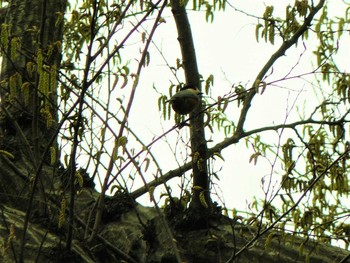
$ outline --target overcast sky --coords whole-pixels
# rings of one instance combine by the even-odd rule
[[[258,20],[234,10],[228,6],[225,12],[216,12],[213,23],[207,23],[203,12],[188,11],[194,39],[200,73],[206,78],[213,73],[215,77],[214,86],[212,90],[214,96],[222,96],[230,91],[233,84],[242,84],[249,88],[259,71],[274,51],[278,48],[280,41],[276,41],[275,46],[262,42],[257,43],[255,39],[255,28]],[[220,178],[219,186],[222,190],[226,204],[229,208],[246,209],[247,202],[254,196],[263,197],[263,192],[261,185],[262,178],[268,180],[270,174],[274,174],[269,163],[274,160],[272,155],[268,161],[261,158],[256,166],[249,163],[249,158],[253,151],[246,148],[244,139],[239,144],[231,146],[223,151],[225,162],[215,162],[214,169],[218,171],[222,169],[218,174]],[[305,98],[314,92],[302,79],[297,81],[282,82],[268,88],[264,95],[254,99],[252,108],[245,129],[255,129],[263,126],[293,121],[298,115],[289,112],[296,112],[295,103],[302,105]],[[155,134],[160,135],[162,131],[160,126],[161,120],[157,104],[157,94],[148,90],[154,85],[161,92],[166,94],[171,81],[177,83],[161,57],[151,48],[151,66],[144,70],[136,98],[138,103],[147,105],[147,112],[131,112],[131,123],[137,123],[136,129],[143,130],[149,134],[149,142]],[[177,39],[176,30],[171,13],[169,12],[164,15],[166,21],[157,31],[154,41],[162,51],[167,60],[171,65],[175,65],[175,59],[181,56]],[[262,16],[266,5],[275,4],[275,13],[282,12],[280,17],[284,16],[284,7],[287,2],[294,3],[294,1],[231,1],[235,7],[251,15]],[[304,48],[300,45],[287,52],[286,56],[280,59],[273,69],[274,73],[266,80],[270,81],[277,80],[288,73],[297,62]],[[154,149],[162,149],[154,152],[163,167],[175,168],[176,162],[171,161],[167,145],[157,144]],[[312,57],[307,53],[294,72],[296,74],[310,70]],[[177,132],[173,132],[174,140],[169,139],[173,144],[180,137],[189,140],[185,128]],[[272,142],[278,143],[278,135],[274,132],[264,133]],[[224,135],[207,133],[207,138],[213,137],[216,144]],[[239,112],[230,106],[227,112],[232,115],[233,121]],[[165,131],[173,126],[173,121],[168,121],[162,124]],[[275,175],[271,177],[273,181],[280,179]],[[180,143],[176,149],[187,146]],[[275,168],[280,171],[281,166]],[[183,75],[179,78],[184,81]],[[309,45],[307,49],[313,49]],[[178,164],[182,164],[180,158]]]
[[[241,0],[231,2],[234,8],[227,5],[226,11],[215,13],[213,23],[206,23],[204,12],[196,12],[188,10],[197,56],[199,70],[204,79],[213,73],[215,82],[211,91],[214,98],[227,94],[234,85],[241,84],[249,89],[257,74],[270,57],[278,48],[281,41],[276,37],[275,46],[262,42],[257,43],[255,39],[255,30],[258,20],[252,16],[262,16],[266,6],[274,4],[274,13],[281,17],[285,17],[285,7],[287,3],[294,4],[295,0],[287,1],[277,0],[271,1]],[[246,131],[264,126],[291,122],[296,120],[304,108],[306,113],[323,98],[317,98],[309,81],[314,81],[314,76],[284,81],[277,81],[286,75],[293,76],[310,71],[314,58],[312,52],[317,42],[311,35],[305,46],[300,42],[297,47],[292,47],[283,57],[278,60],[266,81],[275,83],[267,88],[264,94],[255,96],[245,127]],[[143,69],[128,123],[146,145],[155,138],[174,126],[174,120],[164,121],[158,109],[158,100],[159,94],[151,87],[155,86],[159,93],[168,95],[170,83],[178,84],[167,64],[174,66],[176,59],[181,57],[175,24],[169,7],[163,15],[166,22],[159,26],[153,39],[156,46],[151,45],[150,50],[151,58],[149,66]],[[248,162],[253,151],[251,147],[247,149],[244,138],[238,144],[230,146],[222,152],[226,162],[218,160],[211,162],[211,169],[217,172],[220,181],[215,180],[215,189],[219,191],[219,198],[223,198],[227,207],[245,211],[253,196],[263,197],[262,181],[271,180],[273,186],[281,177],[281,165],[272,165],[276,156],[270,155],[268,159],[259,158],[257,165]],[[164,173],[190,160],[188,127],[182,129],[174,131],[163,140],[153,145],[151,149]],[[129,50],[130,60],[130,67],[137,65],[140,52],[140,33],[127,43],[125,50]],[[277,145],[292,134],[285,130],[281,136],[275,132],[267,132],[262,134],[265,141]],[[226,110],[229,119],[236,121],[240,113],[234,101]],[[334,6],[329,6],[330,12],[342,16],[345,10],[340,1],[331,1]],[[223,132],[206,133],[207,139],[213,140],[209,147],[214,145],[224,138]],[[171,180],[174,196],[178,195],[180,179]],[[140,179],[133,183],[132,191],[143,185]],[[144,204],[151,205],[146,194],[141,200]],[[345,59],[340,59],[338,64],[346,70]],[[130,85],[115,92],[130,92]],[[151,169],[147,171],[148,180],[153,180]],[[181,73],[176,77],[184,83],[184,77]],[[157,193],[165,191],[160,187]],[[137,144],[135,152],[141,148]],[[146,28],[149,32],[152,23]],[[125,27],[132,26],[125,22]],[[128,60],[123,54],[123,61]]]

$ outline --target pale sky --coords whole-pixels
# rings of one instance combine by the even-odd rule
[[[256,19],[235,11],[228,6],[225,12],[216,12],[213,23],[206,23],[203,13],[188,11],[189,15],[195,44],[200,74],[205,78],[214,73],[215,78],[212,90],[214,96],[222,96],[228,92],[233,84],[242,84],[249,88],[261,68],[272,54],[279,46],[280,41],[276,41],[275,46],[262,42],[257,43],[255,39],[255,27],[257,23]],[[252,149],[247,150],[244,139],[241,142],[226,149],[222,152],[226,162],[216,161],[215,170],[223,169],[218,173],[220,180],[218,184],[222,191],[227,207],[245,210],[248,202],[254,196],[262,197],[261,179],[268,180],[270,173],[274,174],[268,161],[261,158],[256,166],[249,162],[249,157],[253,153]],[[291,111],[286,122],[290,122],[296,119],[296,109],[294,105],[297,97],[297,104],[302,105],[305,99],[314,94],[305,81],[301,80],[282,82],[275,86],[269,86],[264,94],[255,98],[245,129],[254,129],[266,125],[279,124],[285,121],[287,112]],[[140,129],[149,132],[149,136],[158,135],[162,132],[159,125],[160,120],[157,103],[157,94],[149,91],[153,83],[159,91],[166,94],[170,84],[169,78],[176,83],[165,63],[155,53],[151,53],[151,59],[152,65],[144,71],[140,85],[145,86],[139,89],[137,95],[137,103],[148,104],[147,113],[131,113],[131,123],[137,123]],[[176,33],[176,29],[171,14],[165,16],[166,22],[158,30],[154,40],[163,51],[165,56],[170,64],[174,65],[176,58],[180,56]],[[281,58],[274,66],[274,73],[266,81],[274,81],[286,75],[297,62],[303,49],[303,45],[298,45],[287,52],[286,57]],[[294,1],[251,1],[231,1],[236,8],[257,16],[262,16],[266,5],[274,4],[276,13],[281,10],[284,15],[283,5],[287,2],[294,3]],[[155,153],[163,167],[171,168],[176,168],[176,163],[172,161],[166,146],[156,145],[153,149],[163,149]],[[313,58],[310,54],[306,54],[300,64],[292,72],[296,74],[307,71]],[[273,132],[261,134],[276,145],[278,141],[278,135]],[[215,145],[224,135],[207,133],[207,138],[213,137]],[[240,112],[231,107],[227,111],[234,120]],[[173,126],[173,121],[163,122],[165,131]],[[186,138],[186,131],[181,130],[178,135]],[[280,176],[273,175],[272,182],[278,180]],[[180,143],[176,148],[187,146]],[[173,134],[176,141],[178,134]],[[277,171],[282,170],[278,165]],[[163,168],[163,173],[168,170]],[[272,155],[269,161],[273,161]],[[177,159],[181,165],[181,159]]]
[[[258,22],[256,18],[237,11],[227,5],[226,11],[215,12],[213,24],[205,22],[205,13],[188,10],[197,56],[200,74],[206,79],[210,74],[214,74],[214,85],[211,91],[214,98],[227,94],[233,85],[241,84],[249,89],[256,76],[267,60],[279,47],[280,42],[276,36],[275,45],[266,44],[262,39],[258,44],[255,39],[255,28]],[[298,111],[302,113],[305,108],[305,115],[322,99],[315,96],[314,89],[310,84],[314,76],[284,81],[277,81],[287,75],[293,76],[310,71],[314,58],[312,52],[315,48],[313,44],[318,43],[310,37],[305,48],[300,41],[297,47],[293,47],[273,66],[273,72],[265,81],[275,83],[267,88],[264,94],[255,96],[245,127],[246,131],[264,126],[292,122],[298,119]],[[220,198],[223,198],[227,207],[239,210],[247,210],[247,205],[253,197],[264,198],[263,182],[271,181],[273,187],[280,179],[282,166],[278,163],[274,166],[275,156],[270,154],[267,159],[259,157],[257,165],[248,162],[253,153],[252,146],[247,149],[244,138],[238,144],[230,146],[222,152],[225,162],[218,159],[211,163],[211,167],[218,175],[221,181],[214,180]],[[155,47],[150,45],[150,65],[143,69],[128,124],[146,145],[156,137],[173,127],[174,120],[164,121],[158,109],[158,93],[153,90],[153,84],[160,93],[167,95],[170,84],[178,82]],[[190,160],[188,127],[179,130],[174,131],[161,141],[153,145],[151,149],[164,173],[175,168]],[[181,57],[175,24],[169,7],[163,15],[166,22],[159,25],[153,40],[169,64],[174,67],[176,59]],[[277,0],[271,1],[241,0],[231,2],[234,7],[248,14],[261,17],[266,6],[273,4],[275,13],[284,18],[286,3],[294,4],[295,0],[285,1]],[[130,69],[134,70],[140,56],[141,30],[132,38],[121,52],[124,63],[130,55]],[[280,139],[282,144],[292,134],[288,131],[284,131],[281,137],[275,132],[267,132],[260,134],[265,142],[278,145]],[[233,101],[226,111],[228,119],[237,121],[240,110]],[[206,138],[214,141],[207,146],[211,147],[223,139],[225,135],[214,130],[214,134],[207,132]],[[339,0],[328,9],[340,16],[345,12]],[[175,197],[179,194],[181,179],[177,178],[170,182]],[[145,173],[147,180],[152,180],[156,170],[153,165]],[[116,89],[117,96],[124,92],[127,99],[131,86],[131,82],[122,90]],[[131,192],[143,185],[137,174]],[[147,194],[137,200],[144,204],[151,205]],[[347,65],[339,55],[339,64],[346,70]],[[132,24],[124,23],[125,31],[119,31],[123,35]],[[184,74],[178,74],[179,81],[184,81]],[[139,144],[135,144],[135,153],[141,149]],[[164,188],[158,187],[157,193],[164,192]],[[148,32],[152,24],[150,20],[147,28]],[[269,188],[274,192],[278,187],[278,183],[275,188]],[[344,47],[340,52],[348,52]],[[119,130],[118,123],[114,129]],[[112,139],[109,146],[113,146]],[[217,200],[214,193],[213,199]],[[103,171],[99,174],[103,177]],[[189,177],[188,172],[185,177]]]

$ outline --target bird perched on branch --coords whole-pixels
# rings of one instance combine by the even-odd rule
[[[201,100],[200,95],[202,94],[197,87],[196,87],[192,85],[187,85],[180,89],[181,90],[174,95],[173,95],[169,101],[172,105],[172,109],[177,113],[183,115],[188,114],[195,110],[195,109],[199,104]]]

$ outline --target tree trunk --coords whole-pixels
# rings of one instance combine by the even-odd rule
[[[7,37],[1,41],[2,65],[0,75],[1,82],[0,93],[1,97],[0,120],[0,149],[6,152],[0,155],[0,181],[1,201],[6,203],[10,201],[25,207],[28,200],[27,194],[33,189],[33,183],[39,180],[35,178],[40,175],[41,190],[50,184],[50,180],[52,173],[50,166],[44,166],[40,169],[41,164],[50,164],[50,159],[43,154],[52,146],[56,146],[55,140],[51,140],[56,133],[54,126],[57,125],[57,112],[56,93],[57,81],[56,76],[61,57],[60,47],[62,40],[63,24],[62,20],[66,5],[66,0],[28,0],[24,1],[14,0],[6,8],[4,22],[1,27],[2,35]],[[53,154],[57,157],[52,147]]]
[[[191,208],[201,214],[211,206],[211,201],[209,188],[210,186],[207,163],[207,144],[205,138],[203,104],[190,114],[192,118],[190,124],[192,159],[193,183],[192,193]],[[176,24],[178,32],[178,40],[180,44],[184,67],[186,83],[200,88],[200,82],[196,56],[191,29],[184,4],[181,1],[176,0],[171,1],[172,7],[172,11]]]
[[[1,50],[2,62],[0,76],[1,83],[0,90],[1,101],[0,114],[0,182],[0,199],[2,204],[26,211],[22,225],[16,225],[16,229],[22,231],[17,235],[21,245],[16,254],[19,255],[18,261],[23,263],[24,251],[30,216],[34,214],[46,215],[49,210],[48,193],[53,191],[54,187],[53,179],[57,168],[53,163],[58,163],[58,159],[55,126],[57,126],[57,105],[56,100],[57,74],[61,56],[61,47],[63,32],[63,17],[66,6],[66,0],[12,0],[2,13],[4,17],[1,18]]]

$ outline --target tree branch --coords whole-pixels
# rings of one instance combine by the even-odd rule
[[[200,199],[200,194],[204,194],[205,201],[209,206],[211,203],[209,185],[210,183],[208,174],[207,155],[207,145],[205,137],[204,122],[204,115],[203,111],[204,107],[201,102],[201,106],[196,108],[191,115],[190,127],[192,158],[193,182],[193,188],[191,204],[192,208],[201,210],[204,208],[203,203]],[[172,12],[174,17],[178,33],[178,39],[180,46],[183,60],[186,82],[186,83],[200,88],[199,74],[198,69],[193,38],[192,37],[191,27],[189,22],[184,3],[179,0],[173,0],[171,3]]]
[[[345,120],[343,116],[340,120],[330,121],[314,120],[310,118],[305,120],[297,121],[292,123],[286,124],[281,124],[272,126],[268,126],[255,129],[245,132],[240,134],[236,133],[232,136],[223,140],[208,150],[206,158],[208,159],[216,153],[220,152],[224,149],[238,142],[242,139],[257,133],[268,131],[276,131],[282,129],[294,129],[299,126],[307,124],[328,125],[336,125],[345,122],[350,122]],[[148,183],[148,187],[154,186],[154,187],[164,183],[173,178],[182,176],[186,172],[190,170],[192,166],[192,162],[189,162],[176,169],[170,171],[165,174],[162,178],[158,178]],[[143,186],[130,194],[132,198],[137,198],[148,192],[147,191],[147,187]]]
[[[270,58],[258,74],[253,83],[252,87],[248,93],[243,104],[243,106],[237,126],[237,133],[241,133],[245,130],[243,127],[249,110],[251,106],[251,103],[254,97],[257,93],[256,87],[261,81],[264,77],[268,71],[277,60],[278,58],[282,57],[285,53],[292,45],[296,44],[298,40],[308,29],[314,17],[318,12],[324,6],[325,0],[320,0],[319,4],[312,8],[309,14],[305,19],[304,23],[300,27],[289,40],[284,41],[280,47]]]

